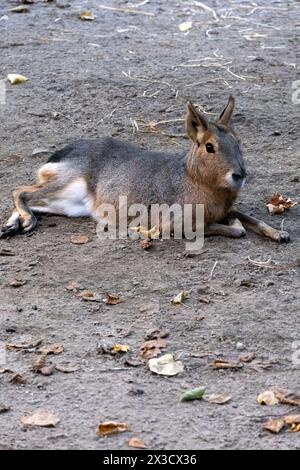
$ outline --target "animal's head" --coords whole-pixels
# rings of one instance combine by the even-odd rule
[[[220,188],[227,189],[234,192],[238,192],[243,186],[246,176],[246,172],[239,141],[230,124],[235,104],[234,98],[230,96],[227,104],[221,113],[217,121],[213,122],[208,121],[204,114],[197,110],[193,104],[189,101],[186,122],[187,133],[194,143],[191,156],[191,170],[194,176],[210,186],[214,188]]]

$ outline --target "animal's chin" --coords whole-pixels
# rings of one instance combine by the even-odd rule
[[[235,181],[231,178],[229,178],[226,183],[227,183],[226,186],[228,190],[235,192],[237,192],[237,193],[242,190],[245,184],[246,180],[245,178],[240,181]]]

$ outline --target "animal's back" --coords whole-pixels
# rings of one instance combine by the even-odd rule
[[[99,202],[108,202],[115,204],[120,196],[127,196],[129,204],[138,203],[148,204],[155,203],[166,203],[171,204],[177,201],[185,172],[186,161],[184,155],[169,154],[162,152],[150,151],[138,148],[126,142],[108,137],[88,140],[78,140],[53,154],[47,161],[51,164],[64,164],[64,170],[75,175],[85,176],[91,189],[97,193]]]

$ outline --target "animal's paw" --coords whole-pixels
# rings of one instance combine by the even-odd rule
[[[22,233],[27,233],[35,229],[35,228],[37,224],[37,220],[35,216],[31,214],[27,217],[26,218],[25,220],[22,216],[21,219],[21,223]]]
[[[19,232],[20,229],[20,225],[19,220],[18,220],[13,223],[10,223],[2,227],[0,233],[0,238],[6,238],[14,235]]]
[[[284,231],[277,231],[276,234],[276,241],[279,243],[286,243],[290,241],[290,236],[288,232]]]

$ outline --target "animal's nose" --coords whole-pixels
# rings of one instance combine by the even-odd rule
[[[245,178],[245,174],[241,172],[234,172],[232,175],[232,177],[235,182],[239,182],[243,179]]]

